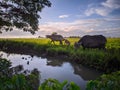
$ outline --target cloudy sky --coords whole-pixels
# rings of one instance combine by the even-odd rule
[[[50,0],[52,4],[53,5],[49,8],[44,8],[41,14],[41,18],[39,21],[39,28],[40,28],[36,34],[34,35],[29,34],[31,33],[20,32],[22,31],[15,30],[12,32],[5,32],[1,34],[0,33],[0,37],[36,37],[40,36],[44,37],[47,34],[51,34],[52,32],[56,32],[64,36],[82,36],[88,34],[90,35],[99,34],[105,35],[107,37],[120,37],[120,0]]]

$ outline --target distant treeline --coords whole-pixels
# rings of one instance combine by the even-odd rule
[[[80,38],[80,36],[70,36],[68,37],[64,37],[67,38]]]
[[[80,38],[80,36],[69,36],[67,37],[63,37],[66,38]],[[39,36],[37,37],[39,38],[43,38],[45,37]]]
[[[69,36],[67,37],[67,36],[63,38],[81,38],[83,36]],[[109,38],[120,38],[120,37],[106,37]],[[39,36],[37,37],[39,38],[43,38],[45,37]]]

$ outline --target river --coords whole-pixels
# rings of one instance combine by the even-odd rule
[[[23,70],[31,71],[35,68],[39,70],[37,71],[40,71],[40,83],[42,83],[45,79],[52,78],[59,80],[61,82],[65,80],[70,81],[68,82],[73,81],[76,83],[76,84],[80,86],[81,90],[85,90],[85,87],[88,80],[93,80],[100,76],[102,73],[99,72],[95,70],[85,67],[84,66],[69,62],[62,59],[50,58],[44,58],[34,55],[17,54],[13,53],[8,53],[1,51],[0,52],[0,56],[3,58],[5,58],[11,61],[12,63],[12,67],[19,66],[17,65],[22,65],[24,69]]]

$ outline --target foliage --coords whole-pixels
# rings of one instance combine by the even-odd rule
[[[2,30],[6,29],[6,31],[11,30],[9,31],[13,30],[13,28],[14,26],[21,29],[23,28],[24,31],[28,31],[32,33],[33,35],[38,28],[38,18],[40,18],[39,11],[40,13],[45,6],[46,6],[50,7],[51,5],[50,1],[48,0],[28,0],[30,1],[26,0],[1,0],[0,3],[0,28],[2,28],[1,31],[2,33]]]
[[[0,72],[4,72],[6,70],[11,66],[11,62],[7,61],[9,60],[3,59],[0,58]]]
[[[96,80],[90,80],[87,84],[87,88],[85,89],[90,90],[119,90],[120,88],[120,71],[116,71],[118,72],[115,72],[111,74],[105,75],[107,74],[102,75],[101,77]]]
[[[3,83],[3,79],[2,78],[0,83],[2,84],[0,84],[1,86],[0,85],[1,89],[2,90],[25,90],[25,88],[29,88],[26,83],[27,83],[25,79],[25,76],[21,74],[19,75],[15,75],[10,79],[6,78],[6,82],[5,80],[3,84],[2,81]]]
[[[5,59],[1,59],[0,57],[0,74],[1,78],[5,76],[9,76],[8,72],[9,74],[9,67],[11,66],[11,62]]]
[[[46,49],[47,55],[51,56],[55,56],[56,54],[56,56],[63,55],[68,55],[69,54],[69,50],[68,52],[67,48],[59,47],[55,46],[57,47],[50,47]]]
[[[11,62],[5,59],[0,58],[0,90],[37,90],[39,83],[38,79],[39,77],[39,72],[35,69],[30,73],[32,74],[27,75],[21,74],[23,73],[19,74],[14,74],[11,70],[10,65],[11,67]]]
[[[58,81],[59,80],[48,78],[50,79],[45,80],[39,87],[39,90],[80,90],[79,86],[78,86],[73,82],[68,83],[66,80],[61,83]]]

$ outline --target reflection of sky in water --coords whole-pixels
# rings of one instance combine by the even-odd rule
[[[74,69],[76,69],[72,67],[74,66],[69,63],[70,62],[65,62],[60,66],[57,65],[55,66],[50,65],[52,64],[48,65],[47,66],[48,62],[52,62],[51,61],[47,61],[47,59],[45,58],[43,58],[35,56],[31,57],[30,55],[26,55],[14,54],[7,54],[3,52],[0,52],[0,56],[3,53],[2,57],[5,58],[6,58],[12,62],[12,65],[13,67],[19,65],[23,65],[23,67],[26,71],[26,69],[29,70],[34,70],[32,69],[37,68],[40,72],[41,82],[45,81],[44,80],[44,79],[51,78],[58,79],[56,80],[62,81],[64,80],[73,81],[81,87],[82,90],[83,90],[82,88],[85,88],[85,85],[87,81],[86,81],[79,75],[73,73],[75,72]],[[93,71],[92,73],[92,77],[94,77],[95,73]],[[85,69],[82,71],[87,72],[88,72],[87,69]],[[82,69],[80,67],[80,72]],[[53,62],[54,64],[54,59]],[[84,71],[85,70],[87,71]]]

